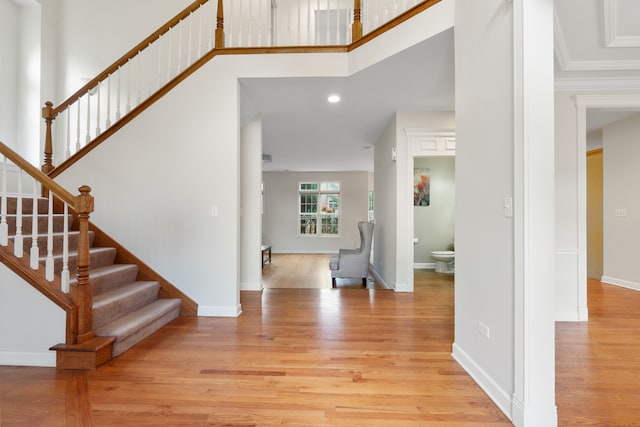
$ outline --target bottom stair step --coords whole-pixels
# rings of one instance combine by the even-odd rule
[[[115,321],[101,327],[95,331],[96,335],[101,336],[111,336],[116,338],[112,351],[112,356],[116,357],[180,315],[181,299],[160,299],[152,303]]]

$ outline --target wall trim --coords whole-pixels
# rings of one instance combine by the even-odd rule
[[[427,269],[434,270],[435,268],[435,263],[414,263],[413,266],[414,270],[417,269]]]
[[[370,264],[369,271],[370,273],[379,284],[384,288],[388,290],[393,290],[393,287],[386,283],[380,275],[375,271],[371,265]]]
[[[605,91],[619,91],[640,90],[640,78],[634,77],[556,77],[554,81],[554,87],[556,92],[582,92]]]
[[[198,305],[198,310],[197,317],[238,317],[242,313],[241,304],[239,304],[235,307],[215,306]]]
[[[44,352],[16,352],[0,351],[0,365],[5,366],[23,366],[46,367],[56,367],[56,354],[50,351]]]
[[[604,283],[621,287],[637,291],[640,291],[640,283],[628,281],[627,280],[619,279],[608,276],[603,275],[600,281]]]
[[[492,377],[459,346],[455,342],[452,347],[452,356],[458,363],[484,391],[502,412],[506,415],[509,420],[513,421],[512,416],[513,398],[494,381]],[[524,406],[520,404],[523,408],[522,414],[524,412]]]
[[[261,291],[263,288],[262,282],[241,282],[240,285],[240,290],[243,291]]]

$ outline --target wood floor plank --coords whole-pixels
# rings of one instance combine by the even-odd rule
[[[453,337],[453,276],[417,270],[414,294],[346,286],[334,290],[324,271],[310,276],[322,277],[323,289],[274,287],[241,294],[243,313],[239,318],[180,317],[121,356],[94,371],[59,371],[47,368],[0,367],[0,426],[23,426],[93,425],[98,426],[423,426],[504,426],[512,424],[450,356]],[[594,282],[589,284],[590,323],[557,323],[557,401],[560,426],[595,426],[640,425],[640,347],[637,335],[640,326],[639,293]],[[325,261],[299,260],[297,264],[307,262],[326,271]],[[305,278],[297,276],[290,283],[303,283]],[[274,267],[279,262],[274,253]]]

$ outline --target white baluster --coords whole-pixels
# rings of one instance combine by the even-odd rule
[[[111,75],[107,76],[107,104],[106,109],[107,107],[106,116],[106,128],[108,129],[111,125],[110,114],[111,116]]]
[[[144,53],[147,59],[147,68],[141,72],[141,78],[144,84],[144,78],[146,78],[147,86],[147,97],[151,96],[152,90],[152,78],[150,77],[152,72],[152,61],[153,59],[151,53],[151,41],[147,46],[147,47]]]
[[[45,276],[48,281],[53,281],[54,277],[53,243],[53,192],[49,191],[48,208],[48,213],[47,218],[48,222],[47,233],[47,255],[45,265]]]
[[[91,102],[89,93],[86,94],[87,102],[87,111],[86,136],[86,142],[84,143],[88,144],[91,140],[90,131],[90,108]]]
[[[7,211],[7,168],[8,166],[7,161],[7,157],[3,156],[2,186],[2,190],[0,208],[0,246],[8,246],[8,234]]]
[[[131,77],[132,59],[129,59],[127,63],[127,96],[126,111],[128,114],[131,110]]]
[[[162,82],[161,76],[162,74],[161,67],[162,69],[161,55],[162,51],[161,47],[163,38],[163,36],[160,36],[156,42],[158,46],[158,52],[157,73],[157,89],[161,88]]]
[[[176,71],[176,75],[180,73],[182,70],[182,38],[183,20],[182,20],[177,24],[178,28],[178,58]]]
[[[77,153],[80,149],[81,118],[81,105],[80,100],[76,101],[77,108],[76,139],[75,150]]]
[[[24,249],[22,227],[22,198],[22,169],[18,169],[17,197],[16,216],[16,231],[14,239],[14,255],[19,258],[22,258]]]
[[[32,214],[32,244],[30,250],[30,267],[34,270],[38,270],[39,266],[39,259],[38,236],[38,185],[37,180],[33,179],[33,192],[32,201],[33,205]]]
[[[168,83],[171,79],[172,75],[171,70],[172,72],[172,53],[173,35],[174,31],[172,31],[176,28],[175,26],[167,33],[168,39],[168,44],[167,65],[167,81]]]
[[[67,133],[66,131],[65,153],[65,159],[69,158],[71,154],[70,151],[70,146],[71,140],[70,142],[71,135],[70,137],[71,131],[71,121],[70,123],[71,109],[69,105],[65,111],[67,120],[66,123]]]
[[[198,42],[198,50],[197,59],[199,59],[203,54],[203,39],[202,35],[203,23],[203,10],[201,5],[200,7],[197,11],[199,18]]]
[[[98,82],[97,86],[96,87],[97,97],[96,118],[96,134],[95,132],[96,137],[101,134],[100,121],[101,97],[101,82]]]
[[[192,62],[192,23],[193,19],[192,17],[192,13],[190,13],[187,18],[189,22],[189,26],[188,31],[189,29],[188,36],[188,51],[187,66],[190,66]]]
[[[117,85],[116,106],[116,121],[119,121],[121,117],[121,77],[122,67],[119,67],[117,71]]]
[[[315,44],[316,43],[312,43],[313,37],[311,30],[312,32],[312,18],[311,1],[313,0],[308,0],[307,7],[307,40],[306,44],[312,45],[310,44]]]
[[[70,276],[69,269],[69,239],[68,216],[68,205],[64,203],[63,240],[63,265],[61,273],[61,290],[66,293],[70,292],[69,291],[69,280]]]

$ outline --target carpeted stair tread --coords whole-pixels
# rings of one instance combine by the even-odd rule
[[[114,262],[117,251],[115,248],[107,247],[93,247],[89,249],[89,264],[92,268],[105,266],[113,264]],[[75,272],[77,267],[77,250],[72,252],[70,251],[69,256],[68,267],[70,272]],[[54,270],[58,275],[62,269],[63,259],[62,254],[53,254]],[[40,261],[43,265],[46,260],[46,257],[41,257]]]
[[[144,282],[140,281],[127,284],[107,292],[94,297],[93,302],[93,321],[94,329],[97,329],[106,324],[112,322],[149,304],[157,300],[158,292],[160,288],[160,283],[153,281]]]
[[[181,299],[160,299],[146,306],[115,321],[105,325],[95,330],[96,336],[112,336],[117,338],[113,348],[113,358],[119,355],[172,320],[178,317],[180,313]]]
[[[114,289],[125,284],[131,283],[135,281],[138,273],[138,266],[134,264],[112,264],[89,269],[89,279],[92,285],[94,298],[96,296]],[[70,280],[70,285],[74,285],[77,282],[75,277]]]

